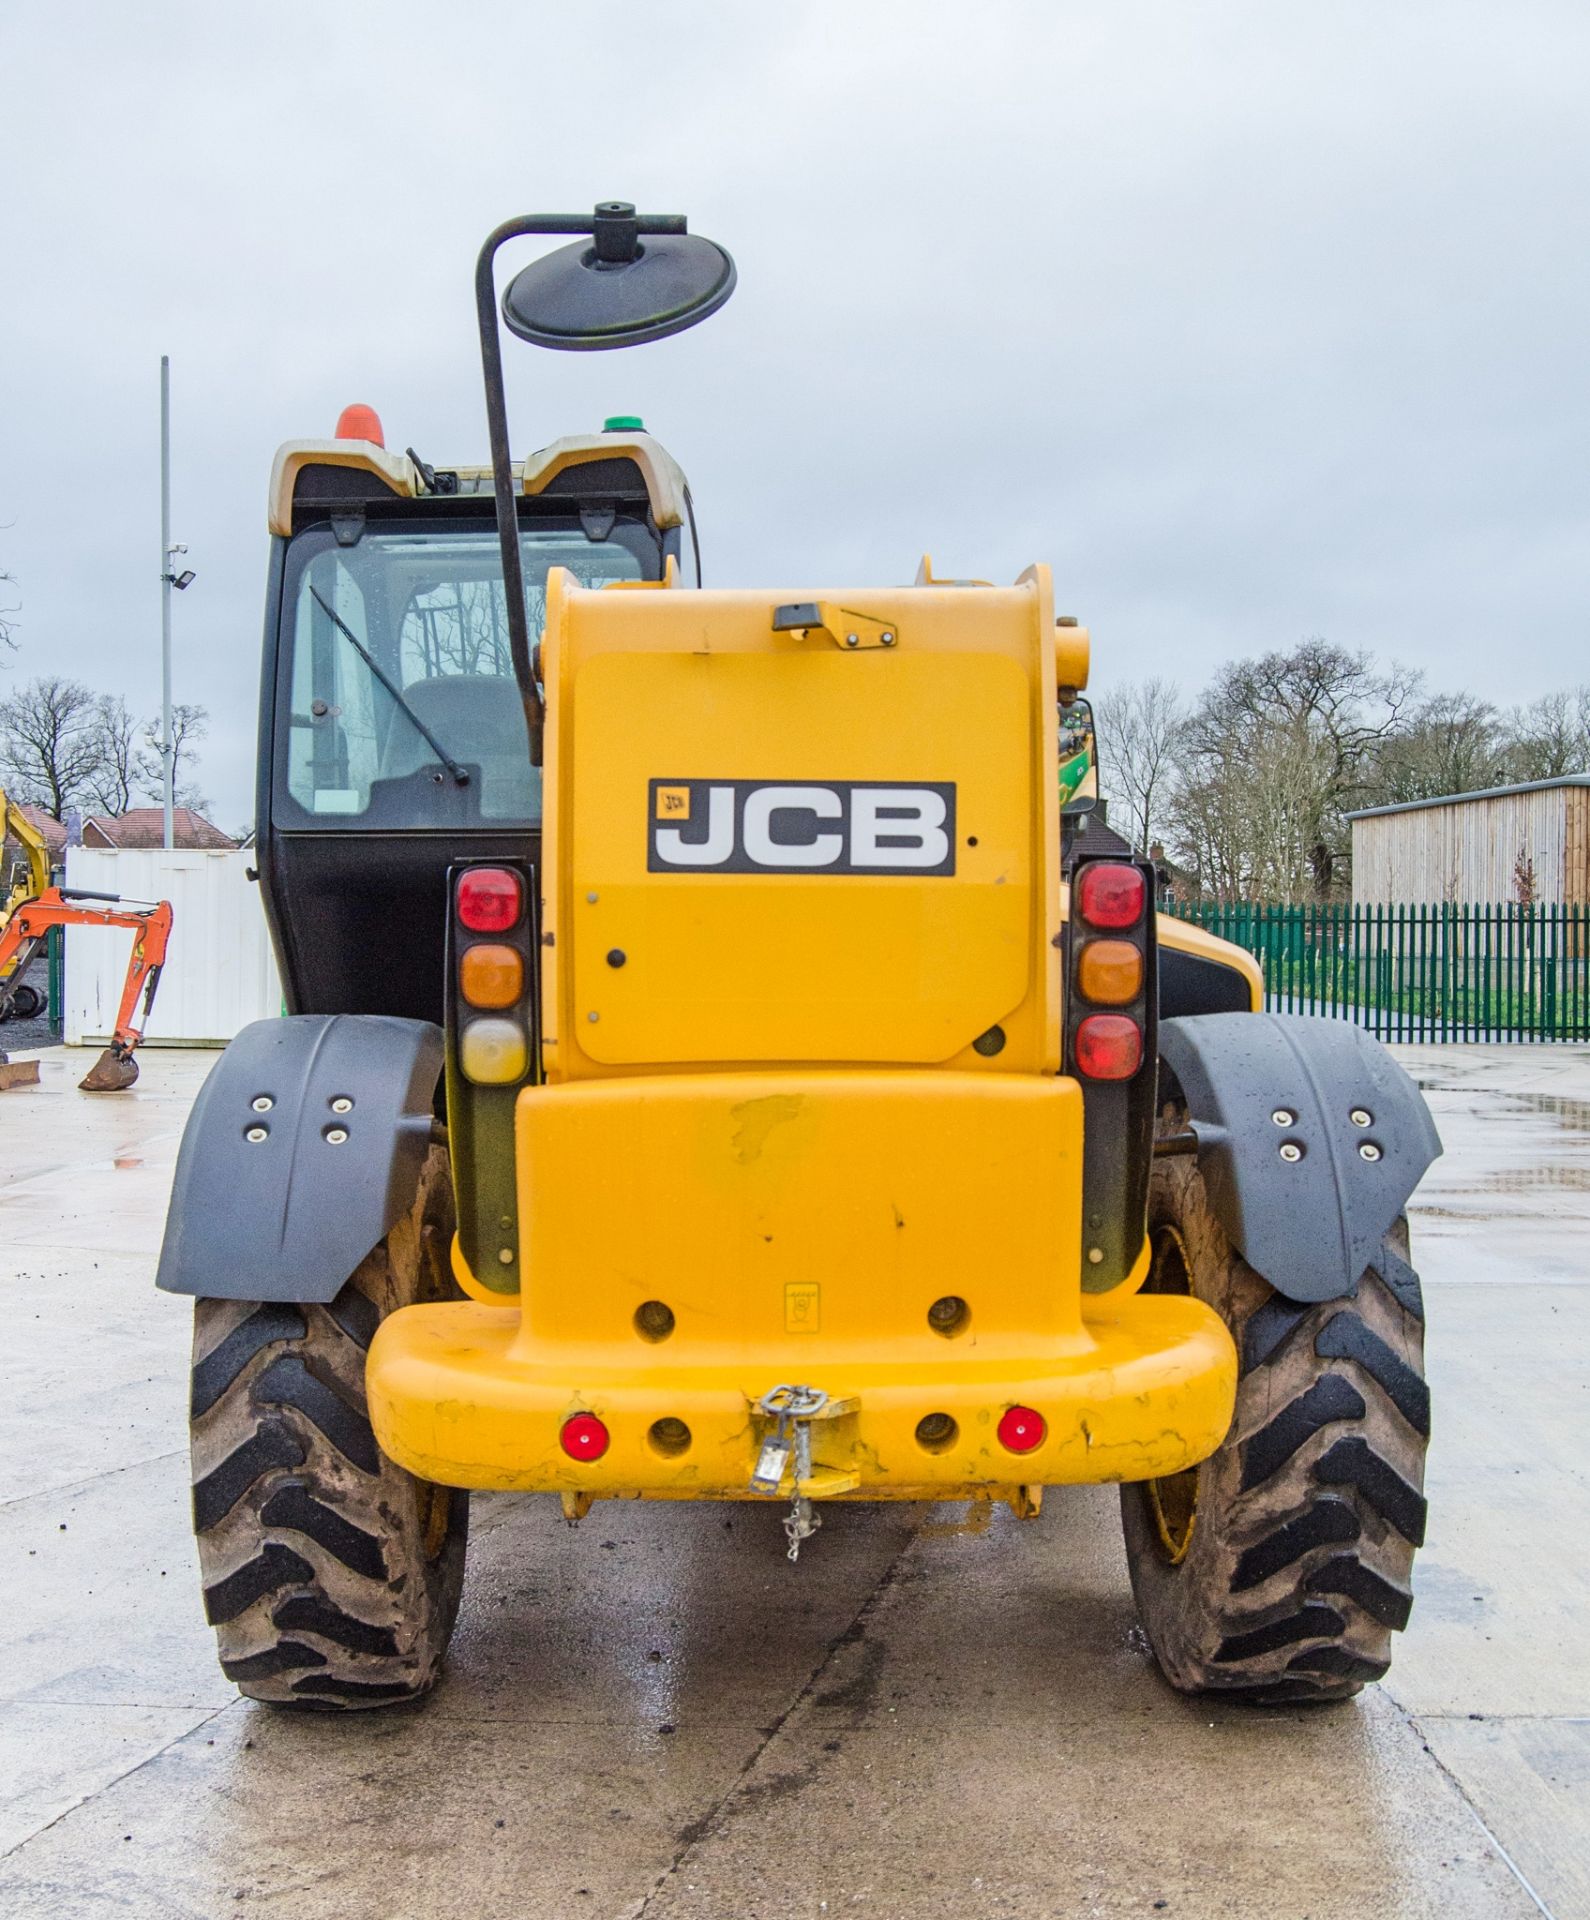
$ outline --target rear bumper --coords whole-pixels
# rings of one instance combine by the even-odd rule
[[[1185,1296],[1139,1295],[1102,1307],[1053,1351],[985,1359],[973,1353],[932,1367],[822,1340],[803,1344],[798,1378],[854,1409],[813,1424],[813,1497],[945,1498],[1024,1487],[1138,1480],[1174,1473],[1209,1456],[1225,1438],[1234,1404],[1236,1360],[1229,1334],[1209,1308]],[[542,1362],[522,1338],[519,1312],[469,1302],[408,1307],[387,1318],[371,1347],[366,1375],[371,1416],[381,1447],[422,1479],[461,1487],[662,1498],[745,1498],[763,1429],[754,1404],[771,1386],[796,1379],[788,1353],[692,1365],[618,1365],[606,1350],[578,1358],[558,1347]],[[561,1426],[575,1412],[595,1413],[609,1429],[611,1443],[600,1460],[575,1462],[559,1446]],[[1046,1436],[1035,1450],[1019,1455],[1001,1446],[996,1431],[1003,1410],[1017,1403],[1040,1412]],[[938,1451],[918,1443],[917,1424],[929,1413],[949,1413],[956,1436]],[[684,1450],[666,1454],[650,1437],[654,1421],[683,1420],[691,1435]]]

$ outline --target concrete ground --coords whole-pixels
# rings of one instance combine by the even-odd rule
[[[172,1162],[187,1105],[214,1056],[149,1051],[136,1091],[96,1099],[74,1091],[88,1055],[46,1053],[41,1087],[0,1095],[0,1279],[6,1303],[0,1450],[9,1463],[0,1526],[0,1915],[15,1916],[539,1917],[1026,1916],[1254,1916],[1338,1920],[1408,1916],[1590,1916],[1589,1288],[1590,1053],[1580,1048],[1405,1048],[1448,1144],[1415,1205],[1414,1246],[1426,1280],[1437,1429],[1430,1465],[1431,1535],[1416,1572],[1417,1605],[1387,1682],[1337,1709],[1251,1711],[1177,1697],[1160,1682],[1135,1624],[1111,1491],[1054,1496],[1036,1524],[948,1508],[836,1510],[796,1570],[784,1563],[776,1513],[742,1507],[600,1506],[572,1533],[547,1499],[478,1500],[464,1610],[446,1681],[424,1707],[349,1718],[282,1715],[241,1702],[216,1668],[190,1544],[184,1410],[188,1309],[150,1284]]]

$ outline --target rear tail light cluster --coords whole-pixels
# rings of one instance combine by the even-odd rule
[[[1077,864],[1072,877],[1070,941],[1070,1024],[1072,1065],[1081,1078],[1094,1081],[1122,1081],[1132,1079],[1143,1065],[1149,1013],[1150,914],[1152,895],[1148,874],[1142,866],[1097,858]]]
[[[1096,857],[1077,861],[1071,871],[1066,1017],[1067,1061],[1081,1088],[1084,1126],[1082,1177],[1082,1286],[1088,1292],[1105,1292],[1127,1278],[1143,1244],[1157,1091],[1157,1022],[1158,976],[1153,868],[1146,863]]]
[[[528,898],[524,876],[511,866],[481,865],[458,869],[453,883],[456,1038],[459,1068],[466,1079],[480,1086],[510,1086],[525,1078],[530,1066],[530,969]]]

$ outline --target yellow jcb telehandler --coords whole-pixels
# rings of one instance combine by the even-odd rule
[[[1119,1482],[1134,1589],[1148,1637],[1171,1683],[1267,1701],[1341,1698],[1385,1671],[1424,1526],[1422,1310],[1402,1213],[1440,1142],[1408,1076],[1352,1024],[1266,1015],[1249,956],[1157,911],[1148,862],[1083,856],[1071,828],[1090,802],[1087,632],[1056,612],[1045,567],[1004,588],[919,575],[911,587],[703,589],[685,477],[634,417],[511,460],[502,387],[494,257],[518,235],[576,236],[514,277],[500,305],[512,333],[553,349],[624,347],[689,327],[730,297],[733,262],[683,222],[607,202],[590,215],[512,220],[487,239],[476,277],[492,465],[448,467],[389,451],[370,408],[349,408],[334,439],[288,443],[275,462],[259,769],[259,875],[292,1012],[233,1041],[194,1106],[177,1169],[159,1284],[197,1297],[191,1403],[195,1513],[205,1598],[226,1673],[255,1699],[341,1708],[410,1699],[436,1681],[459,1602],[471,1489],[551,1492],[571,1521],[607,1498],[774,1502],[795,1561],[833,1501],[1001,1500],[1034,1517],[1048,1488]]]

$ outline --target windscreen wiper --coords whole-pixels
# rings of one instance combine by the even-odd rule
[[[381,667],[348,625],[311,583],[308,589],[316,604],[354,648],[406,717],[429,745],[460,787],[470,784],[469,771],[453,759],[408,702],[399,688]]]

